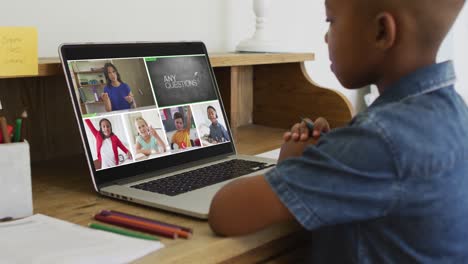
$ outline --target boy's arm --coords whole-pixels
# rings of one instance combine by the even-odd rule
[[[275,223],[295,219],[292,215],[275,194],[263,175],[235,180],[223,187],[215,196],[212,202],[209,215],[209,223],[214,232],[218,234],[230,236],[248,234]],[[305,148],[311,143],[299,141],[290,141],[283,144],[278,162],[291,157],[301,156]]]
[[[214,232],[220,235],[231,236],[242,235],[254,232],[275,223],[281,222],[295,219],[289,211],[278,198],[263,175],[250,177],[239,179],[228,184],[221,189],[215,196],[212,202],[209,214],[209,222],[210,226]]]

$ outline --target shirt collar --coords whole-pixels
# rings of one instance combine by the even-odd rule
[[[375,101],[371,106],[372,107],[382,104],[393,102],[427,93],[446,87],[453,85],[455,83],[456,79],[453,63],[450,60],[445,62],[431,65],[420,69],[404,77],[387,88]]]

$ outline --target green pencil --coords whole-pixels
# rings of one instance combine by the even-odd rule
[[[102,230],[123,235],[138,238],[150,240],[154,240],[159,241],[157,237],[150,235],[140,233],[128,230],[115,227],[107,225],[103,225],[96,223],[91,223],[90,222],[89,227],[95,229]]]
[[[20,142],[22,126],[22,120],[23,119],[19,118],[15,120],[16,125],[14,131],[14,137],[13,142]]]

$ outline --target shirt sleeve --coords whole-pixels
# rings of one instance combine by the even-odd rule
[[[324,136],[317,145],[308,147],[301,157],[288,159],[266,174],[266,179],[280,199],[300,223],[306,228],[310,230],[323,226],[347,223],[354,221],[361,221],[378,217],[387,214],[396,203],[399,187],[393,156],[388,143],[378,131],[361,128],[349,127],[335,130]]]
[[[114,135],[117,146],[118,147],[125,153],[128,153],[129,152],[128,149],[127,149],[116,135]]]
[[[99,132],[94,126],[91,121],[90,119],[85,119],[85,122],[91,131],[94,136],[96,137]]]

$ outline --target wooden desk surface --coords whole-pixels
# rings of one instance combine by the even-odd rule
[[[210,229],[206,221],[196,219],[178,215],[160,210],[112,199],[99,195],[94,191],[86,164],[83,156],[61,160],[51,161],[34,165],[32,178],[33,186],[34,213],[40,213],[82,225],[86,225],[93,221],[92,216],[99,211],[105,209],[119,210],[125,212],[194,228],[194,235],[190,240],[180,239],[175,240],[167,239],[161,239],[166,247],[139,260],[135,263],[199,263],[217,263],[221,262],[238,263],[251,263],[266,260],[295,248],[301,243],[300,227],[294,223],[286,223],[277,225],[247,236],[232,238],[224,238],[215,236]],[[244,140],[237,146],[239,153],[248,154],[258,153],[279,147],[282,141],[281,136],[284,130],[257,126],[250,126],[239,129],[239,136]]]

